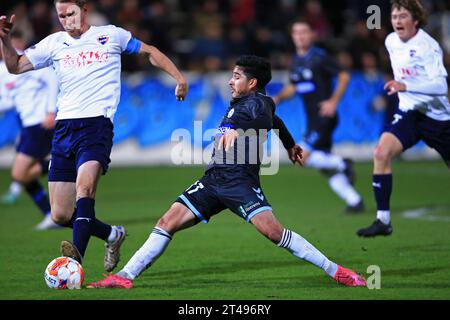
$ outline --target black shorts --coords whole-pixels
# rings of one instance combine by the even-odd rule
[[[113,125],[110,119],[103,117],[95,117],[93,118],[59,120],[56,124],[52,147],[52,156],[50,164],[48,181],[57,182],[75,182],[78,168],[83,164],[89,161],[98,161],[102,166],[103,170],[103,174],[106,174],[110,160],[110,155],[113,143]]]
[[[308,129],[304,139],[304,148],[311,151],[316,150],[327,152],[331,152],[332,147],[333,143],[333,133],[338,123],[338,117],[336,116],[334,117],[318,117],[312,121],[312,119],[308,119]]]
[[[432,119],[417,111],[412,111],[404,112],[400,110],[397,110],[391,123],[384,128],[384,132],[389,132],[399,139],[403,147],[404,151],[410,148],[422,140],[430,147],[435,149],[448,164],[450,161],[450,121],[439,121]]]
[[[224,169],[210,169],[203,177],[188,188],[176,201],[185,205],[194,213],[198,220],[207,223],[211,217],[228,208],[233,212],[244,219],[248,222],[256,215],[265,211],[273,211],[262,190],[258,179],[243,170],[236,173],[236,171],[231,172]]]

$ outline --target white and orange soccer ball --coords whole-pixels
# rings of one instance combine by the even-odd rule
[[[83,283],[84,279],[84,271],[80,263],[73,259],[69,257],[58,257],[51,261],[46,268],[44,274],[44,278],[46,283],[49,288],[56,289],[80,289]]]

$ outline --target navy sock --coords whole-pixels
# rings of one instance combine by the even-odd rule
[[[36,179],[26,185],[25,188],[26,191],[30,196],[34,202],[38,207],[44,216],[50,214],[51,210],[49,200],[45,191],[43,187],[37,179]]]
[[[77,207],[75,217],[73,224],[73,243],[76,247],[81,255],[84,257],[85,252],[91,235],[95,218],[95,200],[90,198],[82,198],[77,201]]]
[[[375,198],[377,205],[377,210],[382,211],[390,211],[390,198],[392,190],[392,174],[377,175],[373,174],[373,187]]]
[[[106,224],[99,220],[95,218],[94,221],[93,225],[91,227],[91,235],[102,240],[107,241],[108,238],[111,232],[112,228],[110,225]],[[63,227],[65,227],[73,229],[74,224],[76,217],[76,209],[71,219],[68,223],[64,224]]]

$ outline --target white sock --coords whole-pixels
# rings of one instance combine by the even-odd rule
[[[108,237],[107,242],[112,242],[116,240],[119,234],[118,233],[116,229],[116,226],[112,226],[111,231]]]
[[[302,237],[294,232],[286,229],[284,229],[282,239],[278,245],[278,246],[286,249],[291,252],[294,256],[307,261],[311,263],[324,270],[330,277],[334,277],[338,269],[338,265],[331,261],[306,240]]]
[[[357,205],[361,201],[361,197],[349,182],[347,177],[343,173],[339,173],[332,176],[328,181],[331,188],[339,197],[345,201],[348,205],[353,206]]]
[[[125,266],[119,273],[119,275],[127,275],[126,277],[132,280],[138,276],[155,262],[159,256],[161,256],[164,251],[172,238],[171,235],[162,229],[157,227],[155,227],[147,240],[143,245],[133,256]]]
[[[387,225],[390,223],[390,211],[386,211],[378,210],[377,213],[377,219],[381,220],[381,222]]]
[[[306,161],[306,166],[314,168],[320,170],[335,170],[341,172],[346,169],[346,165],[343,159],[339,156],[328,153],[321,151],[312,151],[308,157]]]
[[[20,195],[22,191],[22,185],[19,183],[15,181],[13,181],[10,186],[9,189],[9,193],[10,193],[16,196]]]

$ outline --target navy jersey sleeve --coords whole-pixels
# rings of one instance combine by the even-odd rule
[[[324,71],[331,76],[335,76],[341,72],[342,71],[344,71],[342,69],[337,62],[336,59],[328,54],[324,54],[322,57],[321,62],[321,66]]]
[[[280,118],[276,115],[274,115],[273,120],[273,129],[275,129],[279,131],[279,137],[283,144],[286,150],[290,149],[295,146],[295,141],[291,134],[285,125],[281,118]]]
[[[260,99],[251,99],[245,104],[247,119],[240,119],[235,125],[236,129],[241,129],[245,131],[249,129],[253,129],[258,130],[262,129],[271,130],[272,126],[272,109],[268,106]]]

